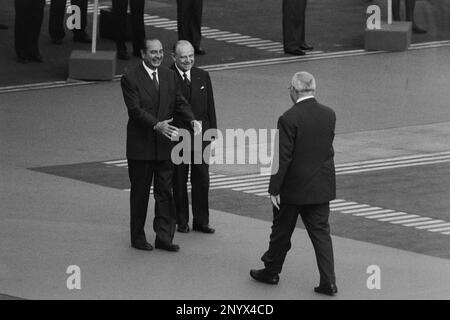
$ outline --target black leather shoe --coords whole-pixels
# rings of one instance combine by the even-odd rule
[[[143,243],[132,243],[132,245],[131,246],[136,249],[141,250],[147,251],[151,251],[153,250],[153,246],[150,243],[146,242],[141,242]]]
[[[312,47],[314,46],[309,45],[305,43],[304,42],[301,46],[300,44],[300,49],[307,51],[315,49]]]
[[[130,58],[129,54],[125,51],[118,51],[117,54],[117,58],[121,60],[130,60]]]
[[[262,269],[258,270],[254,269],[250,270],[250,276],[257,281],[268,284],[274,285],[278,284],[279,280],[279,275],[275,273],[269,273],[266,269]]]
[[[304,56],[306,54],[303,50],[299,49],[294,49],[296,50],[285,50],[286,55],[287,54],[299,56]]]
[[[182,225],[178,225],[177,231],[181,233],[189,233],[190,231],[189,225],[185,224],[180,224]]]
[[[193,229],[194,231],[198,231],[204,233],[211,234],[215,233],[215,229],[212,228],[207,225],[193,225]]]
[[[316,293],[323,294],[331,296],[335,296],[333,295],[337,294],[338,290],[335,284],[330,284],[332,285],[321,285],[317,287],[313,288]]]
[[[200,48],[195,48],[194,52],[196,53],[194,54],[201,55],[205,55],[206,53],[206,51]]]
[[[155,248],[164,250],[172,252],[176,252],[179,251],[180,247],[179,246],[175,244],[162,242],[158,241],[155,241]]]

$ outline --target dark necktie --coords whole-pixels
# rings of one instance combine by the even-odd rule
[[[158,73],[154,72],[152,74],[153,77],[152,80],[154,84],[156,89],[159,91],[159,85],[156,75]]]
[[[191,86],[190,85],[190,82],[188,78],[186,73],[183,73],[183,75],[184,81],[187,87]]]

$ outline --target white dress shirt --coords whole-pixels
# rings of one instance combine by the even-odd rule
[[[152,80],[153,78],[153,73],[156,72],[156,78],[159,84],[160,81],[159,80],[158,68],[154,69],[154,70],[148,67],[145,63],[144,61],[143,64],[143,65],[145,69],[149,75]]]
[[[314,98],[314,97],[313,95],[309,95],[307,96],[301,97],[298,99],[297,99],[296,103],[298,103],[308,99]]]

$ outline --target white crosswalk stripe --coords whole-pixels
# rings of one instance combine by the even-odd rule
[[[351,215],[357,217],[364,218],[385,223],[389,223],[393,224],[446,235],[450,235],[450,223],[446,221],[404,212],[397,211],[387,208],[341,199],[337,199],[330,202],[330,208],[332,212]],[[384,159],[379,159],[339,164],[335,165],[337,174],[344,174],[388,169],[394,167],[424,165],[450,161],[450,151],[395,157]],[[228,189],[266,198],[269,197],[268,188],[270,177],[269,173],[262,174],[258,173],[229,176],[212,172],[210,176],[210,190]],[[113,160],[104,162],[107,165],[123,168],[127,168],[127,160]]]

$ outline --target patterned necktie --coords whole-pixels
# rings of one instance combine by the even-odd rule
[[[153,72],[152,75],[153,76],[152,80],[154,84],[156,89],[159,91],[159,84],[157,79],[157,75],[156,77],[157,73],[155,72]]]

